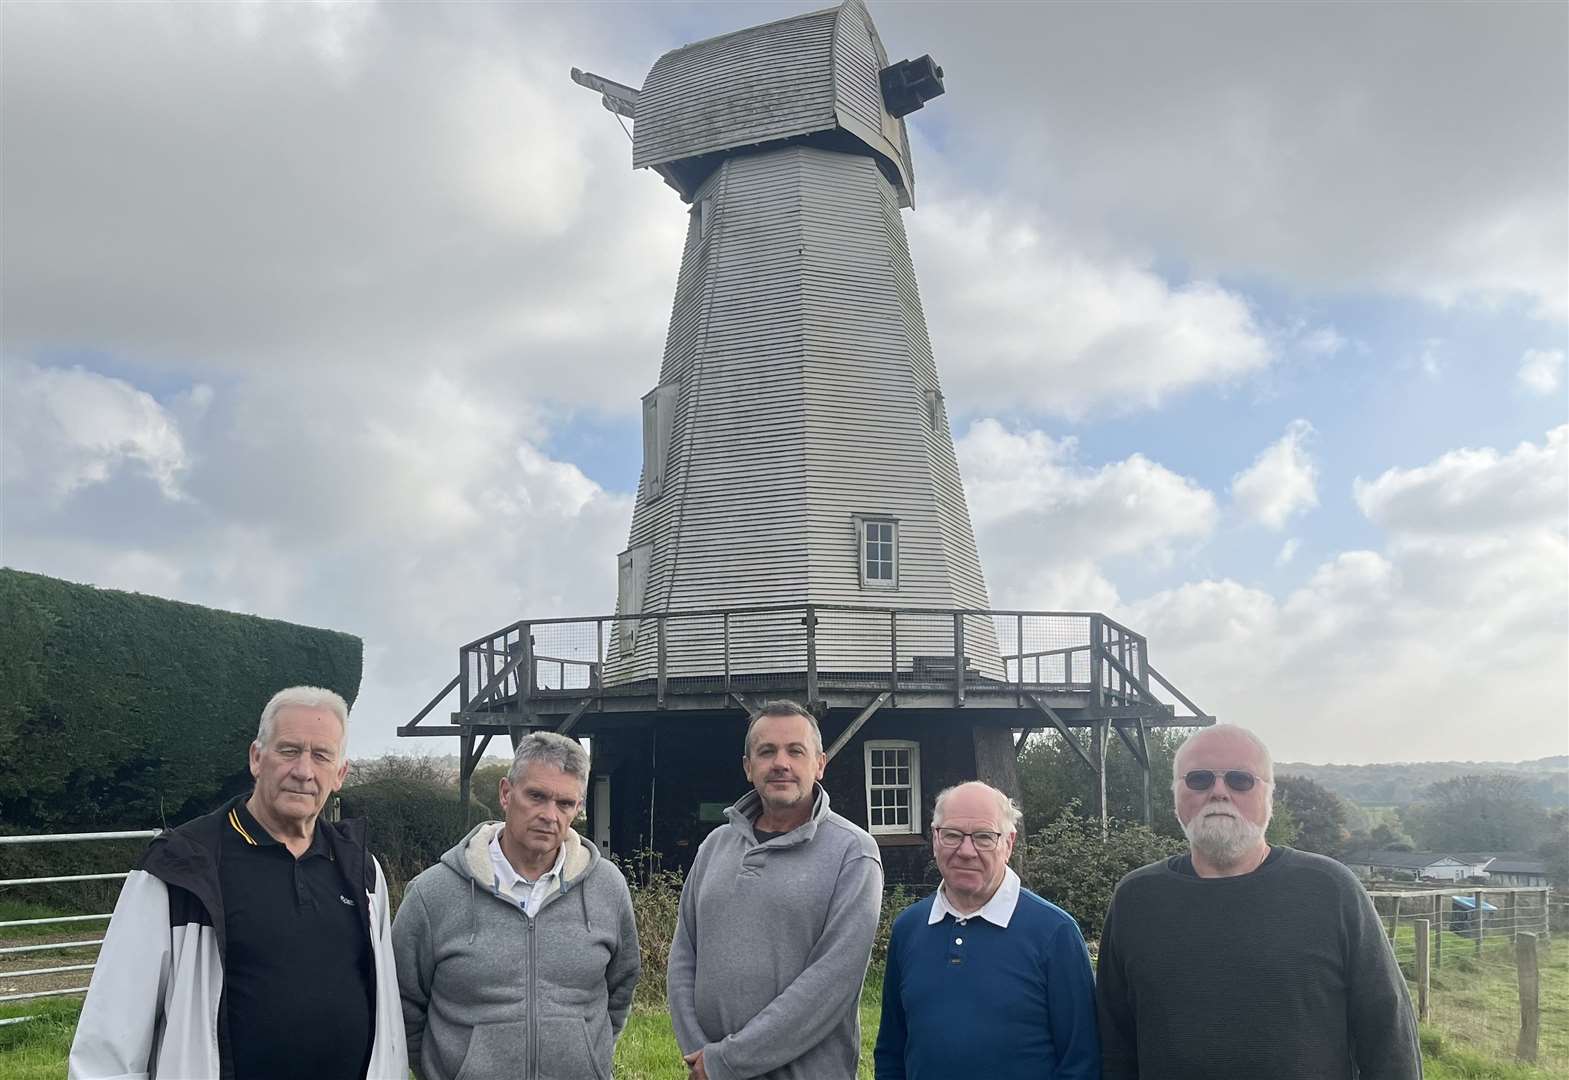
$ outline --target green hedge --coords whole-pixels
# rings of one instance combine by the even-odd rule
[[[482,803],[472,798],[466,815],[455,789],[415,779],[390,777],[346,787],[339,794],[340,817],[364,817],[368,824],[368,847],[380,862],[387,877],[394,908],[401,899],[404,887],[416,875],[434,864],[476,824],[493,816]]]
[[[128,829],[180,824],[250,786],[246,752],[265,702],[284,685],[307,684],[333,688],[352,704],[362,675],[362,642],[350,635],[130,593],[94,588],[0,567],[0,827],[9,832]]]

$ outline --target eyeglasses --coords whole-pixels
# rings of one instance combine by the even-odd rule
[[[1183,775],[1183,782],[1192,791],[1209,791],[1217,781],[1222,779],[1226,787],[1234,792],[1241,793],[1249,791],[1258,783],[1269,783],[1269,781],[1243,770],[1192,770]]]
[[[990,831],[967,832],[953,828],[937,828],[936,833],[938,844],[945,849],[955,849],[961,846],[965,838],[969,837],[976,851],[985,852],[997,849],[1002,834]]]

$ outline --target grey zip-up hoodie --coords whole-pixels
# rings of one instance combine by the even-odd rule
[[[409,885],[391,930],[412,1067],[421,1080],[609,1080],[616,1040],[626,1020],[640,969],[639,945],[629,891],[620,870],[569,830],[561,876],[532,919],[510,896],[498,892],[488,846],[502,822],[484,822]]]
[[[668,1000],[677,1041],[684,1055],[700,1049],[711,1080],[854,1080],[860,1049],[858,1004],[880,912],[882,872],[877,844],[865,831],[829,809],[828,794],[817,785],[811,819],[791,832],[759,844],[752,822],[762,806],[753,791],[725,811],[728,822],[706,837],[684,884],[667,973]]]

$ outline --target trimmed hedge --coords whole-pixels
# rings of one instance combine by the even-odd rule
[[[351,635],[135,594],[80,585],[0,567],[0,826],[9,832],[130,829],[182,823],[250,786],[246,754],[264,704],[280,688],[301,683],[334,689],[352,704],[360,683],[364,647]]]
[[[466,815],[454,788],[415,779],[388,777],[346,787],[339,793],[339,811],[342,818],[364,817],[368,824],[368,847],[380,862],[389,882],[389,892],[395,909],[409,880],[434,864],[475,825],[492,817],[485,805],[472,798]]]

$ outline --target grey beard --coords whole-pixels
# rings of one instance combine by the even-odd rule
[[[1239,815],[1231,818],[1220,816],[1208,817],[1201,811],[1182,827],[1192,849],[1214,865],[1221,867],[1232,867],[1246,854],[1255,849],[1266,833],[1265,826],[1257,825]]]

